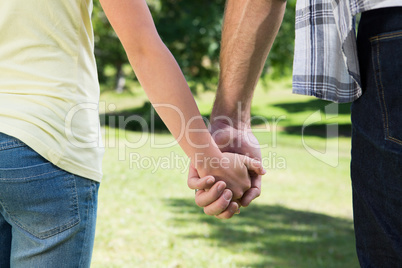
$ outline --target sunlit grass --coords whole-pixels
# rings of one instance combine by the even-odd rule
[[[331,140],[332,145],[340,145],[327,151],[328,160],[339,159],[335,168],[317,159],[308,152],[303,144],[321,152],[325,151],[326,145],[325,132],[320,128],[303,137],[298,132],[304,121],[313,113],[328,104],[311,98],[290,94],[289,81],[269,83],[270,88],[266,91],[257,89],[252,113],[271,119],[267,122],[272,127],[272,116],[286,118],[278,123],[278,132],[256,130],[256,135],[262,145],[268,173],[263,179],[263,193],[249,208],[243,208],[241,214],[228,221],[222,221],[205,215],[194,203],[194,192],[187,188],[185,157],[178,146],[154,149],[151,143],[166,144],[174,140],[167,134],[147,134],[104,128],[107,147],[104,162],[104,177],[100,190],[98,223],[92,267],[358,267],[354,247],[349,170],[350,137],[346,136]],[[108,104],[116,104],[116,111],[123,110],[142,105],[146,98],[139,88],[133,90],[134,94],[118,95],[106,92],[102,97]],[[184,163],[176,163],[176,167],[155,168],[154,164],[140,163],[139,156],[143,159],[170,159],[179,155]],[[208,115],[212,105],[213,93],[207,93],[196,96],[202,113]],[[146,137],[146,144],[138,148],[124,148],[117,146],[123,138],[136,142],[142,137]],[[343,107],[338,117],[322,123],[338,122],[347,128],[350,123],[348,115]]]

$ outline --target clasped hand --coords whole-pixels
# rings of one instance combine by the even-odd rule
[[[188,180],[188,186],[192,189],[200,189],[196,194],[195,200],[197,205],[204,208],[205,213],[222,219],[226,219],[230,218],[239,210],[240,206],[248,206],[261,192],[261,176],[266,173],[261,164],[261,151],[257,140],[249,128],[238,128],[220,121],[215,121],[212,126],[212,134],[215,141],[224,153],[225,165],[216,166],[197,171],[193,166],[190,166]]]

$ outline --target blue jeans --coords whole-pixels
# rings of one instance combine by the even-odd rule
[[[18,139],[0,133],[0,267],[22,267],[89,267],[90,263],[94,240],[97,204],[97,196],[99,183],[72,174],[60,169],[43,158]]]
[[[359,58],[364,95],[352,104],[352,153],[351,172],[353,192],[354,219],[357,253],[361,267],[402,267],[402,8],[385,8],[362,13],[358,34],[358,44]]]

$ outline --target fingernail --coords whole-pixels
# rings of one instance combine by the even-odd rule
[[[210,177],[207,181],[208,184],[212,184],[214,181],[214,177]]]
[[[236,212],[235,214],[240,214],[240,207]]]
[[[218,192],[218,193],[222,193],[225,188],[225,185],[222,183],[220,183],[217,188]]]
[[[237,204],[237,206],[233,206],[230,208],[230,212],[234,214],[238,214],[239,210],[240,212],[240,208]]]
[[[230,201],[232,197],[232,192],[229,190],[225,190],[224,194],[223,195],[224,199]]]
[[[263,175],[265,175],[267,172],[263,167],[262,174]]]

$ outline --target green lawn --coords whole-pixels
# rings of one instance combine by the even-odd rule
[[[263,178],[263,193],[249,208],[242,208],[241,214],[226,222],[204,215],[202,210],[194,204],[194,192],[186,187],[186,158],[177,145],[169,148],[151,148],[158,144],[167,144],[173,141],[171,135],[162,133],[153,135],[104,127],[106,150],[104,161],[104,177],[100,188],[98,222],[93,259],[93,267],[304,267],[358,267],[354,246],[349,169],[350,153],[350,125],[348,105],[340,105],[338,114],[328,114],[326,119],[306,128],[304,138],[299,134],[306,119],[329,104],[311,97],[292,95],[290,81],[269,82],[267,90],[257,89],[252,113],[268,120],[264,129],[261,118],[255,122],[256,135],[263,147],[263,155],[268,172]],[[101,113],[114,113],[115,119],[121,114],[126,116],[133,111],[140,111],[146,99],[141,89],[135,87],[132,91],[117,95],[112,92],[104,92],[101,97]],[[214,93],[208,92],[198,95],[197,100],[202,114],[209,115]],[[326,140],[326,124],[337,123],[341,137]],[[303,142],[312,152],[316,149],[316,154],[325,153],[322,157],[329,165],[319,160],[305,149]],[[145,142],[138,148],[125,148],[124,144],[134,147],[141,142]]]

